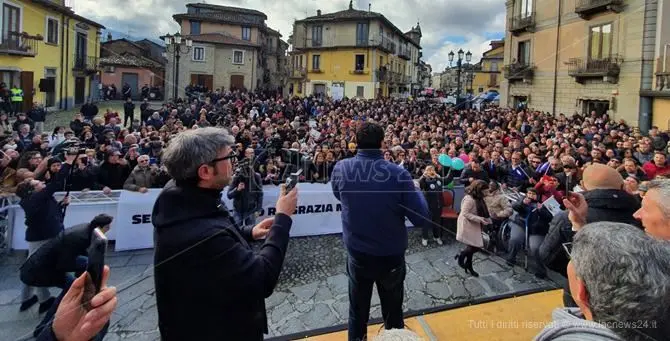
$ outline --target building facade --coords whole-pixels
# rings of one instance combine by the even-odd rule
[[[413,84],[413,90],[414,90],[412,94],[415,95],[422,90],[426,88],[432,87],[432,68],[430,64],[426,64],[424,61],[420,61],[419,76],[419,81],[416,87]]]
[[[461,65],[460,73],[458,67],[454,66],[447,67],[441,75],[439,88],[448,94],[453,94],[455,95],[459,86],[459,72],[460,74],[460,92],[462,95],[470,93],[473,93],[473,85],[474,73],[476,69],[474,64],[464,64]]]
[[[493,91],[499,92],[502,75],[502,70],[504,62],[504,40],[495,40],[490,42],[491,49],[483,53],[483,55],[480,61],[476,66],[474,70],[474,75],[472,87],[474,94],[478,94]]]
[[[243,89],[254,91],[282,92],[284,85],[279,83],[287,78],[278,74],[282,69],[272,67],[278,65],[285,54],[286,43],[281,44],[281,35],[276,31],[270,29],[265,23],[267,16],[259,11],[241,8],[197,3],[199,4],[187,4],[187,13],[177,14],[172,17],[180,24],[182,36],[189,38],[194,42],[189,54],[180,57],[179,72],[178,96],[183,97],[185,86],[198,84],[211,89]],[[173,92],[177,78],[172,71],[166,74],[166,90],[169,98]],[[166,70],[174,70],[176,60],[168,50]],[[267,44],[272,41],[272,48]]]
[[[164,48],[158,44],[155,53],[153,50],[154,43],[145,39],[140,41],[134,42],[127,39],[109,39],[101,44],[101,53],[100,64],[102,71],[101,79],[103,86],[108,86],[115,85],[120,95],[123,84],[128,84],[131,89],[131,94],[134,99],[141,99],[141,88],[145,85],[151,88],[157,88],[162,95],[163,93],[165,73],[165,65],[167,61],[163,56]]]
[[[653,79],[653,55],[642,51],[653,50],[654,40],[648,38],[656,29],[657,0],[565,0],[546,5],[530,0],[507,0],[507,25],[504,51],[504,79],[501,85],[501,105],[518,106],[526,105],[531,108],[555,114],[589,113],[594,111],[600,114],[607,113],[616,120],[625,119],[629,124],[638,125],[641,103],[640,90],[651,86]]]
[[[420,65],[421,49],[420,45],[421,31],[418,25],[405,34],[381,14],[375,12],[355,10],[351,1],[348,9],[338,12],[323,14],[319,10],[315,16],[295,21],[293,33],[290,39],[292,50],[290,54],[289,93],[294,96],[323,96],[356,98],[375,98],[387,96],[407,96],[420,87]]]
[[[100,47],[100,36],[103,26],[77,14],[61,0],[0,0],[2,11],[0,15],[0,82],[21,87],[24,93],[24,110],[28,110],[34,101],[50,109],[68,109],[83,103],[88,98],[97,99],[100,73],[98,62]]]

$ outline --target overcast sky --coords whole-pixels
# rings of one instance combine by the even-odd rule
[[[423,59],[433,67],[433,71],[443,70],[448,64],[448,53],[459,48],[472,51],[474,60],[478,60],[482,53],[488,49],[490,39],[502,39],[505,26],[505,8],[504,1],[498,0],[386,0],[382,1],[354,0],[354,9],[367,10],[368,4],[372,4],[372,10],[383,14],[400,29],[404,32],[408,31],[420,20],[423,36],[421,43],[423,50]],[[118,0],[112,1],[74,0],[75,10],[79,14],[97,21],[112,30],[135,37],[158,39],[161,34],[176,32],[179,27],[172,18],[173,14],[186,12],[185,4],[189,1],[167,0]],[[206,3],[249,8],[264,12],[268,16],[267,24],[282,33],[284,41],[289,37],[293,20],[315,15],[318,8],[324,13],[348,9],[349,0],[330,0],[321,2],[316,0],[213,0]]]

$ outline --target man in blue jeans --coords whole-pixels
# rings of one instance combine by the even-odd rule
[[[370,122],[364,122],[357,129],[356,136],[359,150],[355,157],[339,161],[334,168],[331,178],[333,193],[342,204],[343,239],[348,253],[347,271],[349,279],[349,341],[366,340],[373,284],[377,285],[385,328],[389,329],[404,328],[402,305],[404,292],[404,281],[406,272],[404,255],[408,244],[408,236],[405,217],[416,227],[430,222],[423,218],[429,216],[427,204],[423,195],[416,187],[408,171],[401,167],[383,159],[381,149],[384,132],[380,125]]]

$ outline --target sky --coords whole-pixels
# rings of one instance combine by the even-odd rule
[[[383,14],[401,30],[407,32],[420,21],[423,36],[421,42],[423,50],[423,60],[432,65],[433,72],[440,71],[449,66],[448,55],[450,51],[456,51],[460,48],[473,53],[473,62],[478,61],[484,51],[488,50],[490,40],[503,38],[505,28],[505,3],[500,0],[386,0],[382,1],[362,0],[353,0],[354,9],[367,10],[370,3],[372,11]],[[177,32],[180,28],[172,18],[173,14],[186,12],[185,4],[189,1],[169,0],[121,0],[109,1],[87,0],[71,0],[74,4],[76,13],[101,23],[113,32],[114,39],[128,35],[136,39],[147,38],[158,41],[160,35]],[[291,33],[293,20],[315,15],[318,8],[324,13],[348,9],[349,0],[330,0],[326,1],[308,0],[210,0],[205,3],[255,9],[265,13],[268,17],[266,24],[281,33],[285,41]]]

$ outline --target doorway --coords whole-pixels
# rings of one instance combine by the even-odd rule
[[[49,84],[53,83],[55,85],[52,87],[50,87],[47,89],[51,91],[45,91],[45,107],[49,108],[50,107],[56,107],[56,102],[55,81],[57,72],[56,68],[45,68],[45,79],[49,80]]]
[[[75,105],[83,104],[85,100],[86,78],[84,77],[76,77],[75,80]]]
[[[23,91],[23,112],[27,112],[31,110],[33,106],[34,79],[34,75],[32,71],[24,71],[20,73],[21,83],[21,87]]]
[[[326,85],[324,84],[314,84],[313,88],[313,92],[314,96],[319,97],[319,98],[325,95],[326,91]]]
[[[244,75],[231,75],[230,80],[230,88],[233,89],[243,89],[244,87]]]
[[[609,101],[597,100],[585,100],[584,105],[583,114],[588,117],[592,111],[596,112],[597,116],[601,116],[604,114],[606,114],[609,108]]]
[[[122,81],[123,85],[128,84],[131,90],[131,98],[139,98],[142,96],[139,92],[138,86],[139,78],[137,73],[122,73]]]

